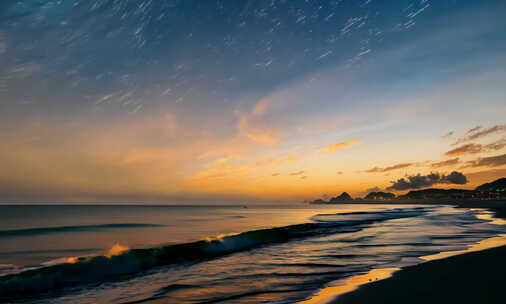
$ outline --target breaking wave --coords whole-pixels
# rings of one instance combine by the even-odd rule
[[[340,233],[360,231],[366,226],[374,223],[394,219],[418,216],[428,212],[421,208],[400,208],[393,210],[351,215],[352,219],[346,219],[346,214],[336,214],[334,219],[329,215],[318,215],[312,218],[313,222],[274,228],[249,231],[241,233],[220,235],[193,242],[142,249],[129,249],[118,244],[105,255],[99,256],[75,258],[59,264],[49,266],[0,277],[0,297],[12,297],[22,294],[27,295],[84,284],[97,283],[114,280],[122,276],[135,274],[157,266],[172,265],[215,258],[233,253],[298,239]]]

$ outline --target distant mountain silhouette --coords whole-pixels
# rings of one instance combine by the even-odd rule
[[[418,201],[445,200],[487,200],[496,199],[506,200],[506,178],[501,178],[489,183],[486,183],[475,188],[475,190],[457,189],[443,189],[431,188],[419,190],[413,190],[403,195],[395,196],[395,194],[387,192],[371,192],[364,198],[358,198],[354,200],[347,192],[343,192],[341,195],[334,197],[327,201],[320,199],[309,202],[313,204],[332,204],[343,203],[347,201],[369,201],[374,200],[397,201],[407,201],[414,200]]]
[[[475,188],[477,189],[474,190],[479,191],[506,191],[506,178],[501,178],[489,183],[486,183]]]
[[[343,192],[342,194],[338,196],[331,199],[330,202],[339,201],[345,201],[354,199],[346,192]]]

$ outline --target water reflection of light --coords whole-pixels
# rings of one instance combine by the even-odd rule
[[[77,257],[70,257],[72,258],[67,258],[66,261],[66,263],[73,264],[77,263],[79,260],[79,258]]]
[[[401,268],[384,268],[382,269],[374,269],[365,274],[354,276],[345,280],[337,281],[337,285],[328,287],[321,289],[318,293],[307,300],[297,303],[302,304],[320,304],[329,303],[338,296],[355,290],[362,285],[378,280],[386,279],[392,276],[392,274]],[[494,237],[483,240],[475,244],[470,245],[467,249],[463,250],[442,252],[435,254],[420,257],[421,260],[428,261],[441,259],[470,252],[473,252],[506,245],[506,234],[501,234]],[[494,213],[490,211],[484,211],[481,209],[469,209],[475,211],[483,211],[476,214],[475,213],[476,218],[487,221],[491,224],[498,225],[506,225],[506,220],[494,217]]]
[[[422,256],[421,259],[427,261],[440,259],[449,257],[466,253],[471,252],[479,251],[487,249],[501,246],[506,245],[506,234],[502,234],[495,237],[489,238],[472,245],[468,248],[464,250],[452,251],[442,252],[435,254],[426,256]]]
[[[214,236],[208,236],[201,239],[207,242],[219,241],[223,241],[224,238],[237,235],[241,233],[221,233]]]
[[[420,257],[426,261],[435,260],[449,257],[470,252],[480,251],[483,250],[501,246],[506,245],[506,234],[500,234],[500,235],[480,241],[478,243],[470,245],[467,249],[462,250],[442,252],[436,254]],[[506,225],[506,220],[494,217],[494,213],[489,211],[484,211],[474,215],[479,219],[489,221],[490,224],[499,225]],[[474,210],[483,210],[481,209],[471,209]]]
[[[105,256],[109,258],[113,257],[114,256],[120,255],[130,250],[130,248],[126,246],[124,246],[118,243],[117,243],[113,245],[106,254]]]
[[[477,218],[480,219],[489,221],[491,224],[500,225],[506,225],[506,220],[494,217],[494,213],[489,211],[485,211],[476,215]]]
[[[337,296],[345,293],[350,292],[356,289],[360,286],[367,283],[388,278],[391,277],[394,272],[401,268],[383,268],[381,269],[373,269],[365,274],[354,276],[343,281],[337,281],[338,285],[332,286],[327,287],[319,291],[316,295],[309,299],[298,303],[300,304],[319,304],[328,303],[332,300]]]

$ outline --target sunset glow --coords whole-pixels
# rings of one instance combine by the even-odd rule
[[[173,19],[175,32],[152,36],[155,26],[126,13],[123,25],[103,36],[99,30],[107,15],[96,13],[86,28],[63,14],[67,7],[51,18],[37,19],[41,12],[36,4],[20,24],[4,19],[0,37],[1,111],[2,141],[0,181],[3,202],[65,201],[154,202],[173,203],[181,199],[194,202],[231,202],[241,198],[251,202],[274,201],[300,201],[347,191],[354,196],[363,196],[368,189],[389,187],[391,182],[408,175],[462,171],[469,179],[461,188],[470,188],[505,174],[505,88],[503,84],[506,45],[500,29],[505,27],[499,3],[482,6],[470,3],[449,4],[429,3],[387,9],[373,1],[364,6],[348,3],[339,8],[346,16],[323,12],[323,7],[304,7],[315,14],[315,24],[295,16],[284,16],[281,7],[266,7],[272,27],[265,39],[254,38],[264,30],[258,16],[241,16],[215,24],[215,32],[207,32],[205,25],[187,29],[180,20]],[[14,15],[19,7],[5,5],[4,16]],[[220,14],[213,9],[195,12],[195,23],[199,14]],[[113,14],[129,11],[127,3],[117,7]],[[36,36],[40,40],[29,49],[23,47]],[[304,30],[314,34],[314,41],[309,44]],[[469,19],[488,20],[470,27]],[[163,56],[167,47],[178,56]],[[99,9],[83,4],[75,9]],[[156,10],[154,4],[146,7],[154,15]],[[79,58],[81,51],[93,57]],[[177,37],[182,37],[178,44],[170,43]],[[375,10],[390,16],[374,15]],[[437,187],[455,187],[449,183]]]
[[[478,303],[504,303],[506,231],[506,1],[417,0],[0,0],[0,303],[25,304],[190,304],[203,303],[248,304]]]

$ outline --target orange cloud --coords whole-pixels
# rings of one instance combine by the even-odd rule
[[[323,147],[318,150],[321,152],[335,152],[340,150],[346,148],[359,144],[361,144],[361,142],[357,140],[350,140],[352,141],[347,141],[334,144]]]
[[[464,167],[497,167],[506,165],[506,154],[501,154],[503,155],[499,155],[490,157],[480,158],[476,160],[470,161],[467,162],[468,165]]]
[[[300,160],[300,157],[298,156],[289,156],[289,157],[277,159],[272,158],[268,158],[260,161],[256,163],[257,168],[258,167],[269,166],[273,166],[288,162],[292,162]]]
[[[444,161],[433,163],[432,162],[431,167],[436,168],[444,167],[449,166],[453,166],[459,164],[460,162],[459,158],[455,158],[453,159],[452,159]]]
[[[445,155],[450,156],[457,156],[465,154],[473,154],[482,152],[482,145],[480,144],[476,144],[470,143],[451,150],[446,152]]]
[[[460,138],[456,141],[454,145],[460,144],[464,142],[478,139],[487,136],[491,134],[502,133],[506,132],[506,124],[502,124],[504,125],[496,125],[492,127],[485,129],[484,129],[480,126],[478,126],[468,131],[466,136]]]
[[[244,166],[233,166],[219,167],[208,169],[202,171],[197,173],[194,177],[194,179],[204,179],[221,178],[229,176],[233,174],[242,173],[247,172],[250,168],[247,166],[242,165]]]
[[[296,172],[291,173],[288,175],[294,176],[301,175],[305,173],[305,171],[298,171]]]
[[[214,160],[213,160],[211,164],[216,165],[223,164],[228,162],[232,160],[234,158],[230,157],[221,157],[219,158],[218,158]]]
[[[399,164],[383,168],[375,167],[371,169],[366,170],[365,172],[370,173],[379,173],[386,172],[403,168],[409,167],[415,165],[414,163],[401,163],[403,164]]]
[[[450,156],[457,156],[465,154],[473,154],[496,151],[506,147],[506,137],[496,141],[492,143],[486,145],[470,143],[456,148],[446,152],[445,155]]]
[[[451,137],[454,133],[454,131],[449,131],[451,132],[445,133],[445,134],[440,137],[444,139]]]
[[[280,137],[279,132],[275,129],[264,126],[262,126],[260,122],[252,123],[251,117],[244,115],[239,118],[238,126],[239,134],[257,143],[265,145],[275,145],[279,143],[281,138]]]
[[[247,138],[259,144],[268,145],[275,145],[279,143],[281,139],[281,137],[278,130],[270,125],[265,117],[269,111],[273,111],[272,107],[275,103],[275,99],[263,98],[256,102],[252,109],[246,113],[240,114],[237,125],[239,135]]]

